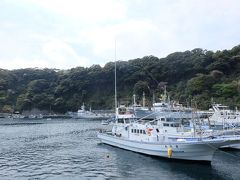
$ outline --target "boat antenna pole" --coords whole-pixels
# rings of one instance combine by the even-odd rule
[[[115,111],[117,115],[117,82],[116,84],[117,79],[116,74],[117,76],[116,71],[116,39],[115,42]]]

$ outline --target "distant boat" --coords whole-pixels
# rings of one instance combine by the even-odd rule
[[[115,117],[111,117],[113,118],[110,118],[106,120],[102,120],[101,123],[103,125],[108,125],[114,122],[115,121]]]
[[[85,110],[85,106],[83,102],[83,106],[82,104],[81,109],[80,108],[77,112],[77,114],[75,118],[80,119],[102,119],[107,117],[105,116],[107,115],[103,114],[104,115],[95,113],[94,112]]]
[[[212,106],[213,114],[204,120],[210,124],[211,128],[216,129],[223,129],[223,133],[226,134],[231,135],[240,134],[240,112],[236,110],[230,110],[230,108],[228,106],[220,104],[212,104]],[[229,148],[240,149],[240,144],[236,144],[232,145],[225,146],[222,148]]]
[[[155,117],[151,115],[154,113],[150,110],[149,109],[148,107],[145,107],[145,95],[143,92],[143,106],[140,106],[142,105],[136,103],[136,96],[134,93],[133,98],[133,102],[132,109],[133,109],[136,116],[136,117],[140,119],[141,118],[145,117],[149,119],[153,119]]]
[[[220,104],[212,104],[213,112],[212,116],[209,117],[209,122],[210,120],[211,125],[216,126],[224,126],[225,128],[229,128],[233,127],[240,126],[240,112],[236,110],[237,111],[229,110],[231,109],[227,106]]]
[[[191,118],[192,114],[192,108],[186,107],[179,103],[175,101],[170,101],[170,97],[167,95],[166,86],[164,88],[164,94],[159,98],[158,102],[155,102],[155,98],[153,93],[153,103],[151,109],[147,107],[145,107],[145,95],[143,92],[143,106],[140,105],[135,103],[135,95],[133,95],[134,102],[133,107],[135,111],[136,116],[139,118],[150,119],[154,119],[158,117],[159,116],[167,115],[171,114],[172,117],[178,118],[183,117],[187,118]]]
[[[161,100],[160,98],[160,102],[155,102],[154,101],[152,110],[157,118],[157,116],[160,116],[167,115],[171,114],[171,117],[180,118],[178,117],[191,118],[192,114],[192,108],[186,107],[176,101],[170,101],[170,98],[168,94],[167,96],[166,86],[164,86],[164,95],[163,93]]]

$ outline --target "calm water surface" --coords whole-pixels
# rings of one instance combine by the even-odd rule
[[[240,151],[216,151],[213,161],[211,165],[192,163],[170,161],[165,159],[147,156],[116,148],[106,145],[100,144],[96,136],[99,129],[104,128],[99,121],[75,120],[70,119],[60,120],[12,120],[0,119],[0,179],[205,179],[240,179]]]

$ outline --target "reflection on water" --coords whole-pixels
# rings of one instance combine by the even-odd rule
[[[42,179],[49,178],[76,179],[83,178],[90,179],[94,178],[107,179],[123,178],[136,179],[240,179],[240,173],[238,169],[240,164],[240,151],[229,151],[227,152],[217,151],[211,165],[200,164],[196,163],[189,163],[181,161],[170,161],[167,159],[158,158],[127,151],[99,143],[99,141],[96,136],[98,131],[103,127],[99,121],[75,120],[53,120],[49,121],[45,120],[0,120],[0,179]]]

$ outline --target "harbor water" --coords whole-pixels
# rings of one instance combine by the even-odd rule
[[[211,164],[204,164],[182,161],[177,161],[143,155],[102,144],[97,137],[97,132],[101,129],[107,127],[102,125],[100,121],[73,119],[55,119],[49,120],[45,119],[33,120],[18,120],[0,119],[0,179],[172,179],[240,179],[240,151],[232,150],[225,151],[217,150]]]

